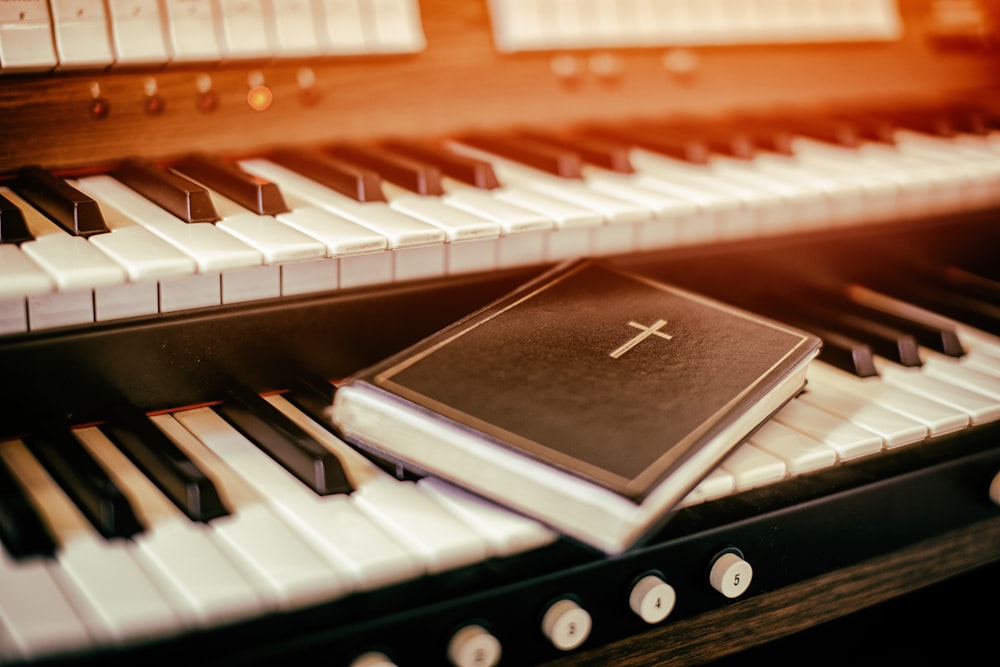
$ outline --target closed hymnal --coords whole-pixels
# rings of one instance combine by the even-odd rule
[[[819,339],[801,331],[687,291],[590,260],[580,260],[559,267],[402,352],[346,379],[336,390],[330,415],[336,428],[353,444],[418,474],[436,475],[546,524],[568,536],[610,554],[622,552],[661,526],[674,506],[738,444],[804,386],[806,364],[819,352]]]

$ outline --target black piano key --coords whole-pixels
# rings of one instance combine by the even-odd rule
[[[304,375],[297,379],[289,391],[284,395],[286,399],[308,415],[314,420],[330,430],[335,430],[329,416],[329,410],[332,405],[336,387],[326,379],[315,375]]]
[[[117,415],[112,421],[99,425],[99,429],[184,513],[193,521],[208,521],[229,513],[213,483],[198,466],[142,413]]]
[[[16,479],[15,475],[0,460],[0,543],[12,557],[17,559],[35,556],[52,556],[56,549],[56,543],[44,522]]]
[[[338,158],[379,173],[382,178],[421,195],[443,195],[444,191],[441,182],[441,170],[436,166],[410,158],[397,155],[375,146],[361,146],[349,144],[344,144],[326,148],[326,152]]]
[[[892,327],[884,323],[868,319],[856,314],[849,313],[832,303],[829,308],[823,308],[821,300],[816,299],[813,306],[803,307],[799,304],[796,308],[796,314],[808,327],[812,324],[840,334],[869,345],[874,353],[903,366],[914,367],[922,365],[916,338],[907,332]]]
[[[805,330],[810,331],[821,338],[822,344],[819,354],[820,359],[840,369],[859,377],[873,377],[878,375],[874,362],[874,355],[870,346],[862,342],[816,325],[789,322],[789,324],[796,325]]]
[[[69,431],[54,431],[44,434],[25,437],[24,441],[28,448],[102,536],[107,538],[130,537],[142,532],[143,528],[126,497],[100,465]]]
[[[965,350],[960,341],[956,332],[953,328],[937,326],[904,317],[900,315],[886,312],[848,300],[843,303],[843,307],[861,316],[873,321],[880,322],[890,327],[907,333],[914,337],[919,344],[934,351],[953,357],[960,357],[965,354]]]
[[[846,148],[856,148],[861,142],[856,123],[850,120],[834,117],[806,116],[797,116],[795,117],[787,117],[774,121],[775,125],[785,128],[797,135]]]
[[[260,215],[274,215],[289,211],[277,184],[247,173],[234,164],[217,158],[204,155],[189,155],[172,168],[185,176],[196,181]]]
[[[943,277],[949,286],[968,296],[995,304],[1000,304],[1000,281],[959,267],[951,266],[943,268]]]
[[[323,495],[352,492],[353,488],[338,458],[285,415],[259,395],[252,391],[234,387],[229,390],[223,403],[214,407],[217,412],[246,437],[292,474],[318,494]]]
[[[695,164],[707,164],[710,157],[711,151],[707,145],[696,137],[680,138],[666,135],[662,127],[618,127],[593,127],[585,130],[587,135],[600,137],[606,140],[618,141],[669,157]]]
[[[564,148],[552,146],[526,138],[508,135],[472,134],[461,135],[456,141],[564,178],[581,179],[583,160],[578,152]]]
[[[7,244],[19,244],[23,242],[33,240],[33,236],[28,228],[23,214],[20,208],[0,194],[0,243]]]
[[[293,149],[283,149],[266,156],[271,160],[283,166],[342,194],[360,202],[386,201],[381,185],[382,179],[378,173],[320,153]]]
[[[174,172],[140,160],[124,160],[112,174],[115,178],[185,222],[215,222],[220,219],[207,189]]]
[[[109,231],[102,213],[97,202],[47,171],[37,166],[29,166],[21,168],[13,187],[23,198],[71,234],[84,237]]]
[[[458,154],[446,148],[428,143],[409,140],[394,139],[383,142],[382,146],[393,152],[432,164],[438,167],[446,176],[481,189],[494,189],[499,187],[499,182],[490,163],[463,155]]]
[[[574,136],[570,137],[531,130],[526,130],[518,133],[522,136],[538,143],[548,144],[553,147],[574,151],[579,154],[585,162],[602,168],[621,173],[634,173],[634,169],[629,158],[629,150],[627,144],[592,137]]]
[[[877,292],[881,292],[898,299],[990,333],[1000,335],[1000,305],[996,304],[918,280],[907,280],[906,282],[896,281],[877,282],[865,286]]]

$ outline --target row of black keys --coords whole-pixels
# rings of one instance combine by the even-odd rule
[[[211,479],[140,411],[129,409],[124,402],[111,410],[118,413],[97,427],[192,521],[208,521],[229,513]],[[233,426],[318,495],[350,493],[354,490],[338,458],[256,392],[234,384],[215,410]],[[145,530],[125,495],[69,430],[56,428],[23,437],[23,442],[104,538],[131,537]],[[14,558],[53,554],[57,546],[10,470],[0,461],[0,542]],[[322,414],[332,401],[333,386],[321,378],[304,379],[284,396],[320,423],[327,423]]]
[[[560,134],[527,130],[501,134],[472,134],[456,137],[458,141],[565,178],[580,179],[584,163],[624,173],[632,172],[628,151],[635,146],[688,162],[704,164],[713,153],[747,160],[762,151],[793,155],[792,139],[799,135],[851,149],[865,140],[893,144],[895,130],[903,128],[947,138],[960,132],[982,134],[1000,129],[1000,110],[972,107],[887,111],[775,119],[748,117],[720,120],[697,119],[586,127]],[[363,145],[343,144],[320,150],[283,149],[266,157],[358,201],[385,201],[381,186],[383,179],[422,195],[441,195],[444,176],[481,188],[495,188],[500,185],[490,163],[449,150],[445,143],[398,139]],[[165,168],[137,159],[123,160],[112,173],[121,181],[186,222],[216,222],[219,218],[206,186],[260,215],[271,215],[289,210],[277,185],[245,173],[236,165],[215,157],[192,155]],[[68,232],[84,237],[109,231],[97,202],[43,168],[30,166],[20,169],[8,185]],[[0,243],[20,243],[33,238],[17,206],[0,195]]]

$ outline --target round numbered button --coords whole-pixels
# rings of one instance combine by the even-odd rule
[[[465,625],[453,635],[448,646],[448,656],[451,663],[457,667],[493,667],[498,664],[501,654],[501,644],[497,638],[480,625]]]
[[[654,574],[649,574],[638,580],[632,587],[629,598],[630,609],[645,622],[651,624],[657,623],[667,618],[673,609],[676,599],[675,590],[660,577]]]
[[[592,622],[590,614],[575,602],[568,599],[561,599],[551,605],[543,616],[542,627],[544,633],[556,648],[566,651],[576,648],[586,640],[590,633]]]
[[[713,588],[728,598],[736,598],[743,594],[750,585],[753,573],[751,565],[737,553],[727,552],[718,557],[712,565],[710,572],[710,583]]]

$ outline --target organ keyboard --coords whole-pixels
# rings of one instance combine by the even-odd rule
[[[641,2],[552,3],[358,2],[269,3],[167,2],[94,5],[34,2],[20,19],[0,11],[0,171],[0,663],[126,662],[154,657],[236,665],[321,656],[336,665],[531,664],[553,661],[704,662],[993,562],[1000,556],[1000,347],[996,213],[1000,199],[1000,123],[994,55],[930,38],[944,30],[966,35],[931,2],[802,3]],[[339,439],[324,417],[336,380],[437,330],[562,260],[590,254],[808,329],[825,341],[804,391],[747,440],[687,497],[658,536],[620,558],[604,558],[535,523],[430,478],[416,479],[360,455]],[[154,55],[138,57],[125,28],[141,16],[159,42]],[[252,43],[232,43],[236,19],[263,30]],[[868,78],[829,69],[832,60],[867,68]],[[313,25],[300,49],[281,31]],[[216,46],[196,54],[185,25]],[[95,61],[72,50],[88,44],[102,53]],[[106,42],[71,42],[86,32]]]

